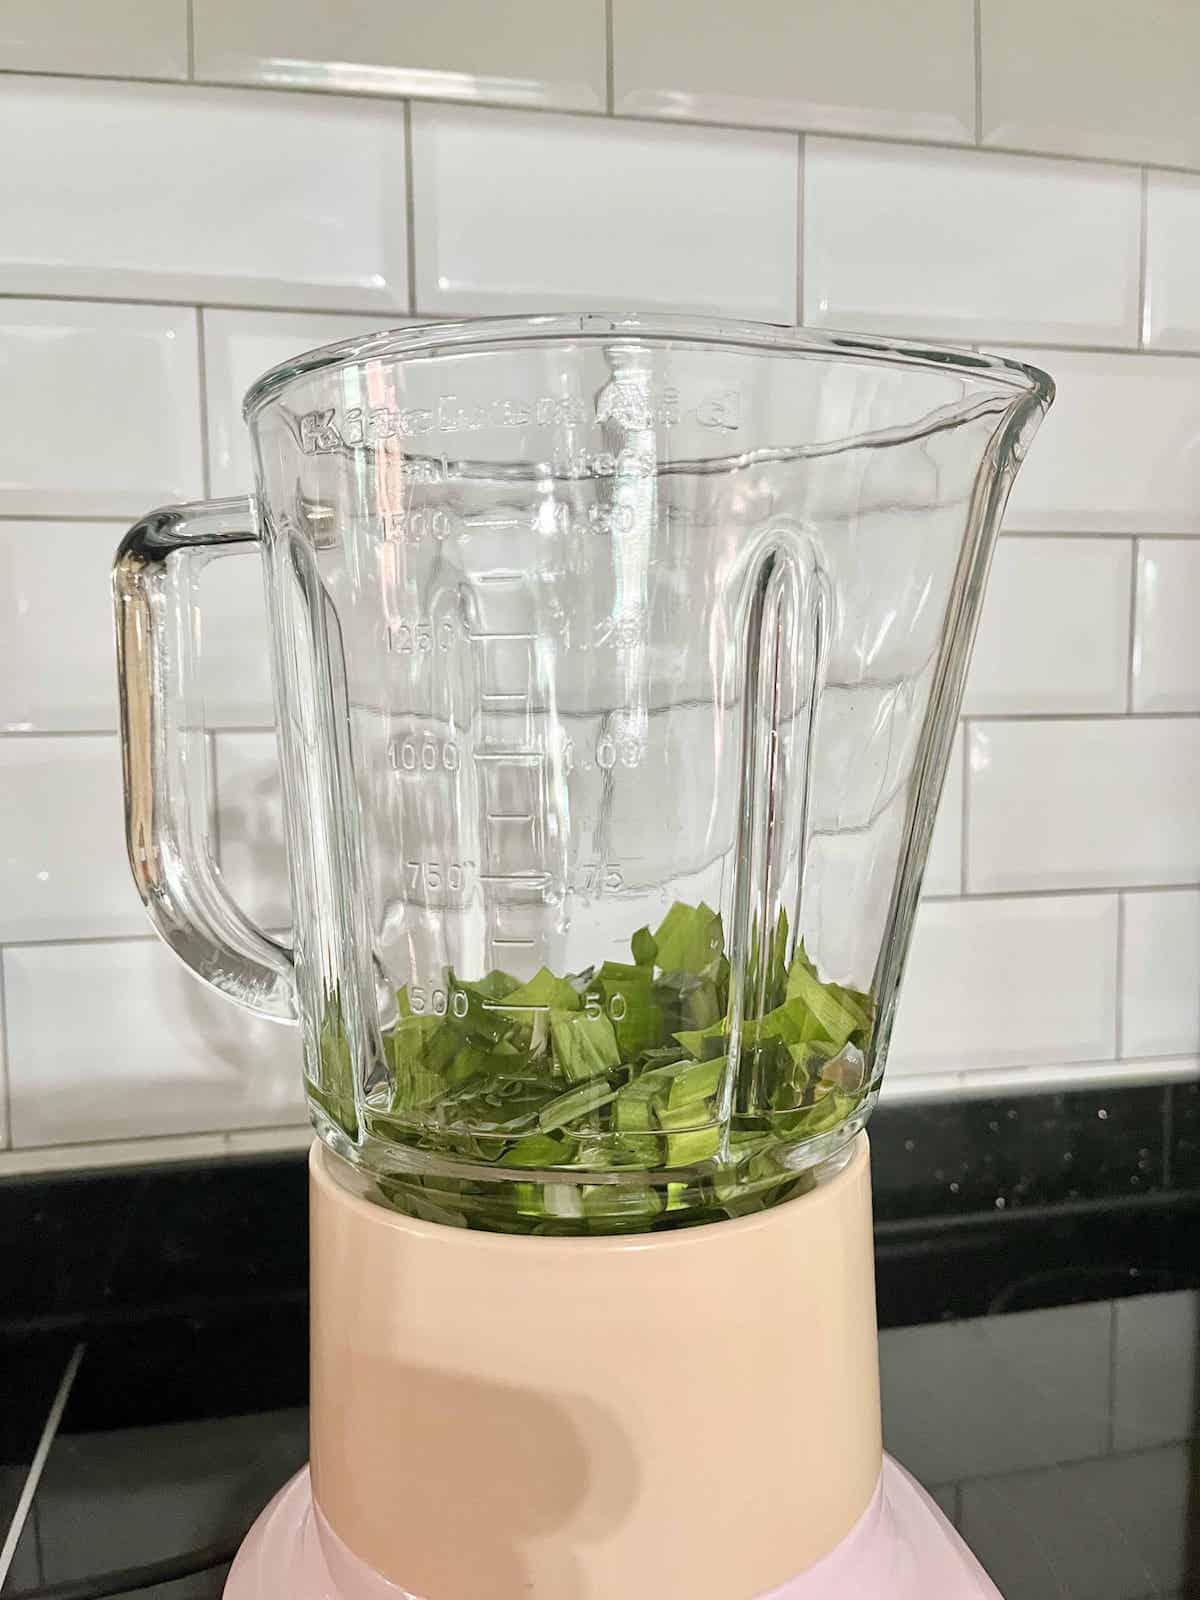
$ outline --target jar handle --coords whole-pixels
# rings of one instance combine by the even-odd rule
[[[261,552],[250,500],[240,497],[164,508],[150,513],[132,527],[118,550],[113,578],[123,757],[127,849],[135,883],[158,934],[196,974],[231,999],[271,1020],[298,1021],[293,952],[255,925],[230,896],[212,855],[204,704],[194,684],[193,625],[195,576],[217,545]]]
[[[740,829],[732,924],[728,1081],[734,1110],[763,1111],[759,1049],[742,1051],[743,1024],[769,1012],[783,997],[772,989],[782,978],[800,941],[805,869],[809,849],[813,746],[834,611],[834,591],[816,546],[806,529],[788,519],[776,518],[748,554],[744,581],[744,685],[742,719]]]

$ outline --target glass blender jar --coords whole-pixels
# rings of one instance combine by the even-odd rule
[[[728,321],[567,315],[410,327],[325,348],[268,372],[246,396],[257,478],[254,498],[172,508],[145,517],[124,541],[115,576],[130,863],[156,929],[189,966],[233,1000],[300,1027],[311,1117],[346,1193],[414,1223],[541,1239],[646,1235],[764,1214],[833,1180],[874,1105],[995,531],[1012,479],[1054,391],[1042,372],[988,356]],[[260,553],[269,599],[295,945],[267,936],[232,902],[208,851],[204,710],[195,691],[195,580],[205,561]]]

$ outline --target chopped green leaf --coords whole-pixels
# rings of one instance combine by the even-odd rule
[[[633,1060],[662,1043],[664,1032],[663,1015],[656,994],[649,968],[606,962],[600,969],[589,988],[586,1003],[591,1009],[597,1005],[612,1022],[621,1059]]]
[[[563,1075],[572,1083],[582,1083],[621,1065],[621,1054],[612,1023],[602,1014],[593,1016],[585,1011],[556,1010],[550,1010],[549,1023],[555,1063]]]
[[[721,917],[703,902],[696,908],[675,901],[654,936],[657,966],[665,973],[713,974],[723,954],[723,935]]]
[[[498,1165],[531,1168],[546,1168],[565,1163],[572,1152],[569,1144],[543,1133],[537,1133],[516,1141],[500,1159]]]
[[[628,1084],[618,1092],[613,1107],[612,1118],[614,1129],[624,1132],[644,1132],[652,1130],[656,1125],[652,1110],[652,1101],[656,1086],[643,1077]]]
[[[831,988],[824,985],[802,965],[794,964],[788,980],[788,1003],[799,1000],[808,1010],[826,1038],[841,1048],[860,1025],[857,1017],[833,992]]]
[[[558,1128],[566,1127],[616,1099],[617,1091],[613,1090],[605,1079],[586,1083],[557,1097],[544,1107],[537,1120],[543,1132],[550,1132]]]
[[[550,1009],[567,1010],[578,1010],[582,1003],[579,994],[568,980],[559,978],[543,967],[528,983],[513,989],[499,998],[504,1002],[497,1009],[518,1018],[523,1013]]]
[[[727,1064],[722,1054],[708,1060],[689,1061],[659,1068],[640,1079],[642,1083],[652,1083],[655,1105],[671,1111],[685,1107],[690,1108],[717,1092]],[[661,1126],[667,1126],[662,1120],[661,1111],[658,1119]]]
[[[711,1158],[719,1151],[721,1139],[721,1128],[719,1124],[697,1125],[697,1107],[684,1107],[671,1111],[659,1111],[659,1123],[666,1129],[677,1129],[665,1133],[666,1165],[670,1167],[694,1164]]]
[[[700,1061],[710,1060],[723,1054],[726,1025],[725,1019],[721,1019],[704,1028],[677,1032],[674,1037],[692,1057]]]

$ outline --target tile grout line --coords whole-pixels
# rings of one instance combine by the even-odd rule
[[[210,498],[212,493],[211,482],[211,462],[210,458],[206,342],[203,310],[198,304],[194,309],[196,326],[199,399],[198,411],[199,415],[202,480],[204,499]]]
[[[1075,723],[1110,723],[1127,725],[1133,722],[1142,723],[1185,720],[1200,721],[1200,711],[1140,711],[1132,716],[1123,710],[1116,711],[1054,712],[1011,712],[997,713],[977,712],[971,714],[969,721],[991,725],[1000,724]]]
[[[0,1149],[11,1149],[12,1133],[12,1098],[10,1076],[10,1054],[7,1031],[6,978],[4,963],[4,950],[0,946],[0,1109],[3,1115],[3,1136],[0,1140]],[[0,1573],[0,1587],[3,1583],[3,1575]]]
[[[1042,712],[972,713],[962,718],[963,726],[978,724],[990,727],[1051,727],[1086,724],[1110,724],[1123,727],[1179,722],[1200,724],[1200,707],[1194,710],[1065,712]],[[114,738],[121,732],[117,724],[98,727],[0,728],[0,748],[6,743],[16,746],[34,740],[98,740]],[[263,735],[277,732],[277,723],[221,723],[206,724],[206,732],[227,735]]]
[[[922,895],[920,903],[930,905],[970,905],[1000,902],[1090,900],[1106,897],[1193,895],[1200,891],[1200,881],[1153,884],[1078,886]],[[154,944],[158,936],[151,930],[145,933],[113,932],[103,934],[77,935],[62,934],[44,938],[6,938],[0,946],[0,958],[7,951],[43,950]],[[1173,1059],[1180,1052],[1166,1052],[1161,1059]],[[1121,1059],[1142,1060],[1142,1056]]]
[[[1131,532],[1127,530],[1098,531],[1065,529],[1053,531],[1019,530],[1005,530],[1000,538],[1007,541],[1029,540],[1048,541],[1075,541],[1090,540],[1106,542],[1151,539],[1161,542],[1196,544],[1197,534],[1187,533]]]
[[[111,1157],[114,1149],[123,1153],[115,1159],[80,1168],[41,1164],[25,1169],[40,1172],[101,1170],[108,1166],[131,1165],[122,1155],[132,1145],[150,1152],[146,1159],[188,1160],[192,1157],[196,1141],[219,1141],[223,1146],[220,1156],[241,1156],[247,1143],[258,1143],[264,1151],[291,1147],[284,1142],[290,1137],[308,1132],[312,1127],[302,1108],[297,1108],[295,1121],[280,1121],[229,1128],[204,1128],[187,1132],[163,1133],[134,1133],[88,1141],[72,1140],[23,1146],[4,1152],[8,1159],[0,1171],[5,1176],[18,1169],[18,1158],[27,1158],[98,1153]]]
[[[404,317],[409,313],[399,305],[363,304],[334,306],[327,302],[289,303],[285,301],[260,302],[245,300],[226,300],[182,294],[173,298],[149,293],[138,296],[93,292],[81,293],[0,289],[0,303],[32,300],[56,304],[186,310],[198,307],[202,310],[245,312],[267,315],[330,317],[362,320],[366,318],[392,315]],[[483,320],[478,314],[464,320]]]
[[[1142,350],[1146,349],[1148,316],[1147,295],[1148,221],[1148,170],[1142,166],[1139,176],[1139,248],[1137,306],[1137,349]]]
[[[1178,882],[1124,885],[1097,885],[967,892],[948,894],[922,894],[920,903],[934,905],[967,905],[1005,901],[1084,900],[1104,897],[1191,894],[1200,891],[1200,880]],[[159,936],[151,930],[145,933],[117,932],[87,935],[60,935],[43,938],[6,938],[0,945],[0,957],[6,951],[14,951],[137,944],[151,945]],[[1180,1052],[1168,1052],[1161,1058],[1170,1060]]]
[[[1032,1465],[1025,1463],[986,1470],[962,1479],[963,1487],[980,1484],[1000,1484],[1028,1478],[1032,1474],[1046,1472],[1060,1473],[1067,1470],[1097,1465],[1107,1459],[1105,1452],[1089,1448],[1085,1454],[1071,1453],[1048,1464]],[[1152,1442],[1119,1452],[1122,1460],[1133,1460],[1157,1455],[1187,1441],[1166,1442]],[[1030,1312],[1019,1312],[1015,1315],[1062,1314],[1121,1302],[1092,1300],[1071,1305],[1048,1307]],[[1192,1600],[1176,1590],[1155,1589],[1148,1591],[1138,1588],[1132,1600]],[[1070,1591],[1058,1590],[1054,1600],[1094,1600],[1094,1590],[1085,1596],[1077,1589]],[[957,1326],[957,1322],[915,1325],[922,1327]],[[962,1320],[980,1322],[989,1314],[984,1313]]]
[[[424,310],[413,302],[413,292],[404,298],[412,310],[389,304],[332,305],[329,301],[296,303],[215,299],[182,292],[177,296],[148,293],[141,295],[0,288],[0,304],[34,300],[52,304],[188,310],[198,306],[203,310],[249,312],[265,315],[331,317],[361,320],[391,316],[445,319],[445,309]],[[1007,333],[1002,337],[986,338],[965,347],[1001,353],[1012,350],[1065,355],[1108,355],[1148,362],[1161,360],[1200,363],[1200,348],[1155,347],[1147,350],[1134,344],[1023,338]],[[1130,529],[1006,529],[1005,537],[1020,537],[1030,533],[1045,537],[1130,537]],[[928,331],[911,333],[906,339],[941,345],[947,342],[947,332],[930,324]],[[507,306],[469,312],[463,320],[480,321],[512,314]],[[848,333],[869,340],[884,328],[859,327],[828,330],[831,335]],[[1167,534],[1162,537],[1193,537],[1197,534]]]
[[[1049,542],[1062,541],[1073,542],[1089,540],[1108,543],[1150,538],[1163,541],[1194,543],[1198,535],[1189,533],[1162,534],[1150,532],[1132,532],[1128,530],[1095,531],[1091,530],[1067,529],[1048,531],[1015,529],[1003,531],[1000,537],[1001,542],[1031,541]]]
[[[407,297],[407,315],[416,316],[416,237],[415,212],[412,101],[406,99],[404,103],[404,142],[405,146],[404,169],[406,200],[406,209]]]
[[[31,939],[9,938],[4,940],[0,953],[11,951],[63,948],[105,946],[120,944],[138,944],[149,945],[160,937],[152,928],[147,933],[114,933],[98,935],[63,936],[46,939]]]
[[[1084,541],[1110,542],[1152,539],[1156,541],[1183,544],[1197,544],[1198,534],[1149,531],[1133,533],[1126,530],[1060,529],[1056,530],[1004,529],[999,536],[1002,541]],[[106,524],[127,528],[139,513],[132,509],[124,513],[108,511],[92,513],[67,511],[56,512],[36,511],[20,512],[0,509],[0,525],[29,523]],[[294,311],[289,308],[259,308],[204,306],[201,310],[234,309],[250,310],[265,314],[355,317],[354,313],[311,311]],[[141,304],[146,302],[125,302],[111,301],[110,304]]]
[[[1116,1426],[1118,1327],[1118,1301],[1112,1300],[1109,1305],[1107,1406],[1108,1412],[1107,1422],[1105,1454],[1112,1455],[1115,1450]]]
[[[605,0],[605,114],[610,117],[615,116],[615,61],[614,0]]]
[[[1099,896],[1192,893],[1200,888],[1200,879],[1154,883],[1070,885],[1045,888],[1010,888],[998,890],[978,890],[946,895],[933,893],[921,895],[922,903],[937,904],[960,904],[1000,900],[1079,899]]]
[[[804,322],[804,242],[806,234],[805,218],[807,149],[805,135],[797,134],[796,245],[796,324],[801,327]]]
[[[110,726],[85,728],[0,729],[0,742],[9,741],[16,743],[37,739],[51,739],[58,740],[114,738],[120,734],[120,727],[115,723]],[[205,731],[216,734],[274,734],[277,730],[277,723],[234,724],[214,723],[206,726]]]
[[[96,739],[116,737],[120,729],[115,725],[110,728],[44,730],[0,729],[0,741],[10,741],[14,743],[40,738],[49,739]]]
[[[965,897],[968,893],[967,870],[968,857],[970,768],[969,753],[970,728],[968,719],[960,718],[961,740],[961,782],[962,786],[960,830],[959,895]]]
[[[1125,1035],[1124,1012],[1125,924],[1126,920],[1125,893],[1118,893],[1116,909],[1116,943],[1114,973],[1114,1031],[1115,1059],[1124,1059],[1124,1039]]]
[[[1200,541],[1194,533],[1107,531],[1061,529],[1049,531],[1025,530],[1006,530],[999,536],[1003,542],[1034,541],[1045,543],[1054,541],[1079,542],[1089,540],[1106,544],[1152,539],[1158,542],[1182,545],[1195,545]],[[124,513],[106,511],[93,513],[68,511],[53,512],[41,511],[20,512],[0,509],[0,527],[27,524],[44,524],[59,523],[70,525],[99,524],[127,528],[140,513],[132,509]],[[984,713],[980,715],[1054,715],[1054,713]],[[1102,715],[1106,713],[1078,713],[1082,715]],[[1200,702],[1195,712],[1200,715]]]
[[[974,145],[982,149],[983,139],[982,135],[983,117],[982,92],[983,82],[982,29],[982,0],[974,0],[973,9],[973,48],[974,96]]]
[[[1138,604],[1140,580],[1140,570],[1141,538],[1135,537],[1131,540],[1130,557],[1130,579],[1128,617],[1128,634],[1126,644],[1125,709],[1128,716],[1135,715],[1134,698],[1135,657],[1137,653],[1138,625]]]
[[[183,292],[177,296],[149,293],[143,295],[0,288],[0,304],[33,300],[54,304],[188,310],[193,309],[257,313],[264,315],[329,317],[362,320],[369,317],[412,316],[435,319],[446,317],[444,309],[425,311],[414,302],[415,284],[406,298],[407,308],[380,304],[332,305],[329,301],[296,303],[216,299]],[[1200,363],[1200,348],[1167,347],[1141,348],[1135,343],[1105,343],[1020,337],[1008,332],[1002,337],[986,338],[965,347],[1002,353],[1011,350],[1070,355],[1109,355],[1150,362],[1160,360]],[[1129,529],[1006,529],[1004,537],[1021,537],[1031,533],[1043,537],[1130,537]],[[917,331],[904,338],[938,344],[947,343],[947,331],[931,324],[927,332]],[[486,320],[511,314],[507,306],[469,312],[463,320]],[[829,329],[830,335],[848,333],[868,340],[881,331],[878,327]],[[1196,537],[1192,534],[1165,534],[1161,537]]]
[[[4,1585],[31,1510],[40,1481],[86,1348],[86,1343],[78,1342],[67,1362],[48,1413],[4,1542],[0,1549],[0,1588]]]

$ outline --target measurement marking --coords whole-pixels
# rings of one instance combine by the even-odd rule
[[[495,572],[475,574],[475,583],[493,583],[524,582],[528,576],[525,572],[514,570],[508,571],[503,570]]]
[[[505,822],[532,823],[535,814],[529,813],[490,813],[485,814],[489,822]]]
[[[487,632],[471,631],[466,634],[468,639],[473,642],[502,641],[521,641],[528,642],[536,640],[538,635],[532,632]]]
[[[511,883],[530,886],[543,886],[550,882],[550,874],[546,872],[536,872],[524,874],[478,874],[479,881],[485,883]]]
[[[502,1002],[493,1002],[483,1001],[483,1010],[494,1011],[538,1013],[547,1013],[550,1008],[545,1005],[506,1005]]]
[[[518,749],[513,751],[490,752],[477,751],[473,753],[473,758],[476,762],[535,761],[541,764],[545,759],[545,752],[537,750]]]
[[[531,938],[526,939],[516,938],[504,938],[497,936],[493,936],[490,941],[494,947],[528,948],[533,947],[536,941]]]
[[[502,517],[490,516],[484,512],[470,516],[462,517],[462,523],[464,527],[472,529],[477,528],[485,528],[522,527],[527,526],[527,520],[520,517]]]
[[[481,698],[487,700],[494,700],[510,702],[528,702],[529,698],[528,694],[523,692],[482,691]]]

